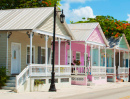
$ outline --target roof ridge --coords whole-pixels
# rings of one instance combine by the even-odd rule
[[[13,10],[17,10],[30,9],[37,9],[50,8],[55,8],[53,7],[39,7],[35,8],[24,8],[12,9],[8,9],[0,10],[1,11],[6,11]]]

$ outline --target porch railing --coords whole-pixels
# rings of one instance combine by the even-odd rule
[[[52,66],[51,65],[45,66],[47,65],[37,64],[33,64],[31,65],[30,66],[31,70],[30,74],[31,72],[30,76],[51,76],[52,68]],[[55,69],[54,67],[55,71],[55,76],[60,76],[67,75],[71,75],[70,69],[71,67],[67,65],[55,65]]]
[[[129,73],[129,68],[127,67],[118,67],[118,74],[122,74],[127,73],[125,74]]]
[[[113,67],[106,67],[106,73],[109,74],[115,74],[114,68],[115,69],[117,68]]]
[[[29,74],[30,71],[29,70],[30,67],[28,65],[20,74],[16,76],[16,89],[18,89],[20,85],[21,85],[28,79],[30,75]]]
[[[52,68],[52,66],[51,65],[47,65],[47,66],[43,64],[30,64],[32,65],[28,65],[20,74],[16,76],[16,91],[29,77],[42,76],[46,76],[44,77],[51,76]],[[71,74],[71,66],[65,65],[55,65],[55,69],[54,67],[55,71],[55,76],[65,76],[63,75],[67,76],[70,76]]]
[[[92,66],[91,69],[91,73],[92,75],[99,74],[106,74],[106,67],[98,66]]]
[[[71,74],[74,75],[86,75],[87,74],[87,70],[86,66],[71,66]]]

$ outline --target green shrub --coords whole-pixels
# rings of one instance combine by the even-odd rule
[[[7,79],[8,80],[9,78],[10,77],[6,75],[6,72],[10,72],[5,68],[7,67],[0,67],[0,88],[5,85]]]
[[[39,84],[44,84],[44,81],[37,79],[34,81],[34,86],[39,86]]]

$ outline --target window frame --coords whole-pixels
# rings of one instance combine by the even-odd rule
[[[46,48],[45,47],[41,47],[41,57],[42,57],[42,49],[45,49],[45,61],[46,61]],[[40,63],[43,64],[43,63]],[[42,61],[41,62],[42,62]],[[45,63],[44,64],[45,64]]]
[[[79,53],[80,54],[80,58],[79,60],[81,63],[80,59],[81,60],[81,53],[82,52],[77,52],[76,53],[77,56],[77,53]],[[76,57],[76,61],[77,61],[77,57]]]

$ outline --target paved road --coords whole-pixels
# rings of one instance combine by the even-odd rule
[[[82,94],[73,96],[65,97],[55,98],[58,99],[130,99],[130,87],[125,87],[121,88],[112,89],[101,91],[90,93]]]

